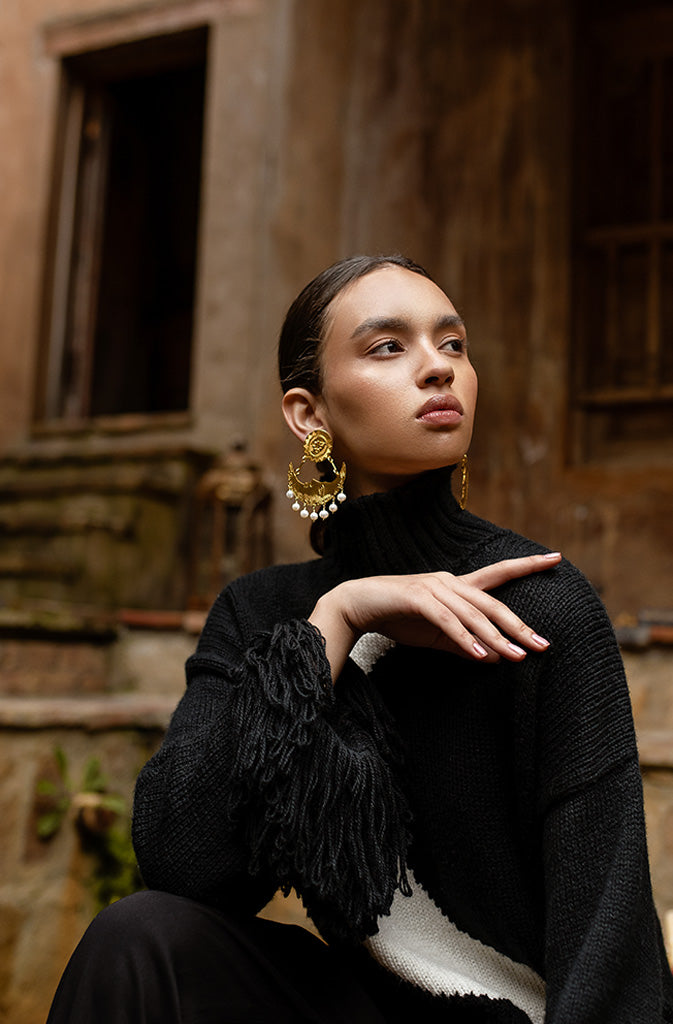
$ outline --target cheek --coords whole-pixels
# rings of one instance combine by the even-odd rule
[[[472,367],[471,371],[465,382],[464,391],[464,404],[470,406],[470,411],[473,417],[477,401],[478,391],[478,381],[476,373]]]
[[[378,422],[382,420],[381,412],[390,406],[390,402],[399,402],[399,390],[392,381],[387,381],[373,376],[344,374],[334,376],[324,394],[325,409],[327,416],[339,420],[342,427],[354,426],[358,423]]]

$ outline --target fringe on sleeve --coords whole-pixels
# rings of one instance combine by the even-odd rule
[[[373,687],[354,664],[347,667],[334,690],[320,632],[306,621],[298,620],[276,626],[272,634],[258,637],[235,674],[231,729],[235,773],[229,793],[228,814],[242,822],[250,848],[250,873],[270,872],[284,890],[297,889],[316,925],[329,940],[359,940],[377,931],[376,918],[388,913],[396,887],[409,893],[406,871],[409,812],[396,776],[400,760],[388,714]]]

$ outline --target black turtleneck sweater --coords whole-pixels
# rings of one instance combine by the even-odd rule
[[[295,887],[328,942],[356,942],[377,931],[377,920],[388,913],[396,890],[408,893],[407,869],[459,931],[538,973],[546,983],[546,1024],[652,1024],[673,1021],[673,993],[650,888],[639,767],[627,687],[613,631],[597,595],[570,563],[509,583],[495,594],[552,644],[548,652],[530,654],[520,663],[479,664],[444,653],[395,645],[366,674],[350,660],[333,688],[321,634],[306,621],[318,598],[340,581],[364,576],[445,570],[461,575],[499,560],[544,551],[539,545],[460,510],[451,493],[450,470],[439,470],[392,491],[348,502],[328,522],[323,557],[303,564],[273,567],[236,580],[217,598],[187,671],[188,685],[160,749],[139,774],[134,809],[134,843],[145,883],[239,913],[257,913],[278,887]],[[505,999],[456,995],[445,1006],[470,1005],[473,1021],[524,1022],[530,1019]]]

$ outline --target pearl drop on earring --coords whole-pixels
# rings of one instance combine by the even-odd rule
[[[321,428],[309,432],[304,441],[302,458],[299,466],[299,470],[307,462],[314,462],[319,468],[320,476],[303,483],[291,461],[288,468],[288,488],[285,495],[293,502],[292,511],[300,511],[301,518],[310,518],[313,523],[319,519],[325,521],[331,513],[337,512],[339,504],[347,499],[343,489],[346,473],[345,462],[339,470],[331,455],[332,449],[332,441],[329,433]],[[333,474],[328,473],[324,464],[328,464]]]

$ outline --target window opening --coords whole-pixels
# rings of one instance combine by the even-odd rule
[[[614,5],[598,3],[579,5],[574,269],[575,340],[571,347],[572,397],[576,415],[575,456],[578,461],[642,455],[643,451],[655,452],[673,445],[673,131],[673,16],[671,5],[643,10],[623,1]]]
[[[188,409],[194,306],[206,64],[206,27],[66,58],[62,62],[62,95],[56,159],[55,196],[47,302],[47,357],[41,417],[67,421],[121,414],[174,412]]]

